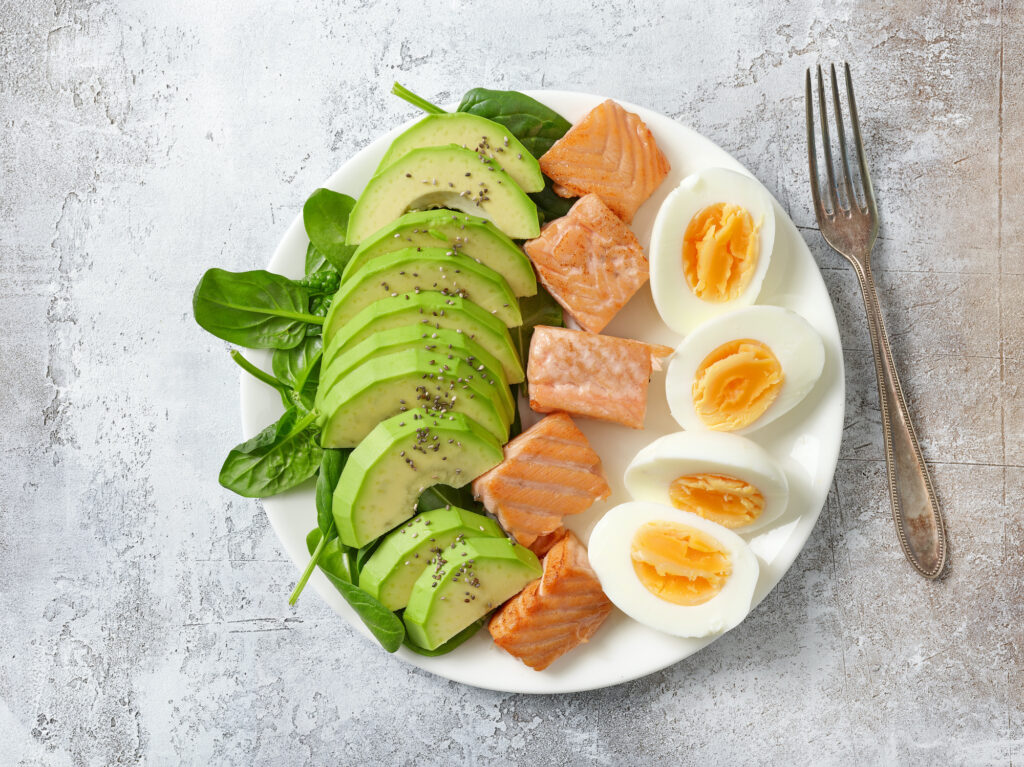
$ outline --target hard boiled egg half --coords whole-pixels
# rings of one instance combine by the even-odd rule
[[[742,621],[749,611],[759,571],[757,558],[737,534],[698,515],[656,503],[633,501],[612,508],[596,525],[589,540],[589,559],[605,593],[616,606],[632,618],[656,630],[680,637],[701,637],[727,631]]]
[[[659,503],[690,512],[744,535],[763,528],[777,519],[786,509],[789,493],[786,475],[772,456],[760,446],[748,439],[734,434],[706,432],[677,432],[659,438],[640,451],[626,469],[624,480],[626,488],[634,499]]]
[[[775,220],[772,198],[756,180],[738,172],[722,168],[709,168],[690,175],[670,194],[660,209],[653,227],[650,252],[650,269],[652,294],[659,313],[666,324],[677,333],[685,335],[702,322],[736,308],[751,305],[756,301],[771,259],[775,234]]]
[[[820,336],[801,316],[785,308],[773,306],[754,306],[709,320],[685,338],[672,357],[666,376],[666,393],[672,416],[686,430],[749,432],[768,424],[792,409],[810,392],[821,375],[824,365],[824,346]]]

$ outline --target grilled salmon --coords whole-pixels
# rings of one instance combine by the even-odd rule
[[[581,331],[537,325],[531,342],[527,375],[530,405],[535,411],[545,413],[558,410],[622,424],[637,429],[643,428],[646,411],[649,378],[652,370],[660,369],[660,360],[674,351],[668,347]]]
[[[567,413],[555,413],[544,418],[508,443],[504,449],[504,461],[473,481],[473,493],[499,521],[504,529],[524,546],[533,546],[538,539],[561,529],[563,516],[580,513],[590,507],[596,500],[608,497],[610,488],[604,475],[600,458]]]
[[[568,531],[565,527],[560,527],[556,530],[538,537],[528,548],[539,557],[543,558],[551,549],[556,544],[564,538]]]
[[[532,583],[498,610],[489,623],[489,630],[496,644],[535,670],[543,670],[559,657],[591,638],[611,612],[612,604],[605,595],[587,557],[586,547],[569,531],[544,557],[542,578]]]
[[[587,194],[578,200],[566,215],[546,226],[538,238],[526,242],[525,249],[536,269],[540,280],[551,294],[577,321],[583,329],[599,333],[648,279],[648,262],[635,235],[596,194]]]
[[[613,101],[607,100],[590,112],[549,149],[539,160],[542,171],[556,183],[555,192],[565,197],[595,193],[625,222],[629,224],[636,212],[668,174],[670,166],[645,123],[635,114],[629,112]]]

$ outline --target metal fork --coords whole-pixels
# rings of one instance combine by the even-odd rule
[[[856,196],[847,153],[846,139],[835,66],[831,65],[831,86],[835,124],[841,159],[841,189],[835,178],[821,66],[817,66],[817,98],[829,209],[824,206],[819,185],[811,70],[806,73],[806,124],[811,187],[814,206],[820,231],[827,243],[846,258],[854,268],[862,290],[874,358],[881,409],[889,487],[893,516],[901,546],[907,558],[919,573],[929,579],[937,578],[945,568],[947,548],[944,524],[893,362],[871,269],[870,256],[879,228],[877,210],[860,132],[849,65],[845,63],[844,72],[852,135],[860,171],[859,191],[864,204]]]

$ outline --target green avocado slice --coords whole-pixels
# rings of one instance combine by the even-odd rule
[[[414,149],[448,145],[456,145],[473,151],[485,159],[493,161],[503,170],[526,192],[541,192],[544,187],[544,179],[538,162],[510,131],[505,126],[478,115],[459,112],[428,115],[413,125],[394,140],[378,167],[378,172]]]
[[[350,454],[333,495],[332,510],[340,541],[348,546],[362,547],[394,528],[415,514],[417,500],[423,491],[437,484],[460,487],[501,462],[503,455],[501,447],[490,434],[471,419],[457,413],[431,414],[419,407],[380,422]]]
[[[321,446],[333,448],[354,447],[382,420],[421,405],[437,413],[461,413],[471,418],[493,435],[500,445],[507,442],[511,420],[502,402],[498,382],[485,379],[461,360],[448,361],[435,353],[417,349],[409,349],[369,360],[332,385],[318,387],[315,406],[320,413]],[[442,370],[445,363],[450,370]]]
[[[437,509],[419,514],[387,535],[362,569],[359,580],[359,586],[374,596],[392,611],[405,608],[417,578],[433,561],[434,555],[441,554],[452,544],[466,537],[504,537],[501,528],[489,517],[455,507]]]
[[[406,153],[371,178],[350,214],[346,241],[350,244],[358,244],[406,212],[440,207],[459,210],[491,220],[500,230],[513,239],[536,238],[540,232],[536,205],[509,175],[492,162],[471,150],[449,145],[416,148]]]
[[[374,301],[404,293],[437,292],[443,295],[458,296],[472,301],[504,323],[508,328],[522,324],[518,302],[507,282],[497,272],[464,256],[453,255],[441,248],[410,248],[380,256],[368,262],[343,281],[334,297],[323,326],[323,333],[328,340],[341,326]]]
[[[526,377],[517,352],[507,329],[502,322],[472,302],[456,296],[448,296],[433,292],[418,293],[407,293],[379,300],[362,309],[350,320],[339,328],[329,337],[325,347],[322,365],[327,367],[340,355],[379,332],[406,325],[435,330],[448,329],[467,336],[489,352],[500,362],[509,383],[521,383]]]
[[[513,596],[542,574],[541,563],[532,552],[506,538],[467,538],[444,550],[432,566],[426,569],[415,582],[404,613],[404,620],[409,638],[417,644],[428,649],[436,648],[464,628]]]
[[[496,383],[495,392],[504,408],[508,418],[513,419],[515,405],[500,363],[488,352],[465,334],[449,330],[433,330],[415,324],[382,331],[373,335],[332,360],[320,373],[319,384],[327,390],[366,361],[408,349],[420,349],[437,354],[441,367],[453,368],[456,363],[452,360],[460,360],[466,363],[475,371],[475,375]]]
[[[343,281],[368,261],[380,255],[409,247],[442,247],[466,256],[493,269],[504,277],[517,296],[531,296],[536,294],[537,284],[532,264],[517,244],[486,219],[451,210],[429,210],[408,213],[375,233],[361,244],[351,257],[343,274]]]

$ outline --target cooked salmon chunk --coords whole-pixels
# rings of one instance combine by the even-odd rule
[[[569,532],[545,555],[542,576],[499,609],[489,623],[489,630],[496,644],[535,670],[543,670],[558,658],[592,637],[610,613],[612,605],[604,593],[588,559],[586,549],[573,533]]]
[[[622,424],[637,429],[643,428],[646,411],[648,386],[651,370],[660,369],[660,360],[673,352],[669,347],[581,331],[537,325],[531,342],[527,374],[530,405],[535,411],[545,413],[558,410]]]
[[[533,553],[542,558],[550,551],[552,547],[564,538],[568,531],[563,527],[559,527],[557,530],[540,536],[528,547]]]
[[[539,237],[525,243],[525,250],[536,268],[539,279],[551,294],[585,330],[599,333],[648,279],[648,262],[635,235],[596,194],[587,194],[576,202],[567,215],[546,226]]]
[[[668,174],[670,166],[645,123],[635,114],[629,112],[613,101],[607,99],[576,124],[539,159],[542,171],[556,183],[555,192],[565,197],[596,193],[617,216],[629,224],[636,212]]]
[[[604,475],[600,458],[567,413],[555,413],[544,418],[508,443],[504,449],[504,461],[472,482],[474,494],[497,519],[505,530],[524,546],[533,546],[538,539],[560,530],[564,516],[579,513],[587,509],[597,500],[608,497],[610,489]]]

